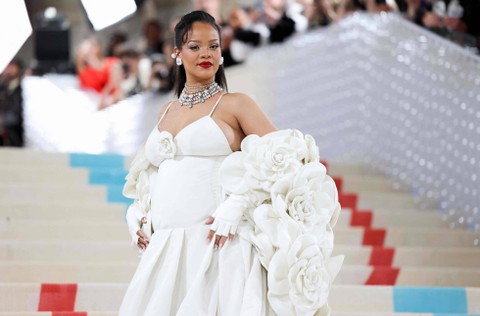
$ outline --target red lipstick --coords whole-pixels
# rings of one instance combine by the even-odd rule
[[[203,62],[198,65],[204,68],[208,68],[214,65],[210,62]]]

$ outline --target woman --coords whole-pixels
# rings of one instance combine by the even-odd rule
[[[93,38],[86,38],[79,46],[76,52],[76,68],[81,87],[84,89],[91,89],[102,95],[98,107],[99,111],[121,100],[124,96],[121,87],[121,83],[123,74],[119,59],[115,57],[110,57],[104,58],[100,44]]]
[[[179,315],[274,315],[269,301],[278,301],[274,294],[267,299],[267,280],[264,257],[259,256],[260,251],[252,246],[252,237],[254,233],[248,223],[242,218],[249,202],[246,194],[223,196],[220,180],[229,168],[220,170],[226,161],[240,152],[241,144],[243,153],[247,135],[258,137],[277,133],[274,126],[252,99],[242,93],[225,93],[226,82],[222,65],[220,28],[209,14],[201,11],[194,11],[182,17],[175,29],[173,56],[178,66],[176,92],[178,99],[161,107],[158,125],[154,127],[145,144],[144,151],[140,151],[132,164],[123,194],[136,199],[126,214],[130,232],[143,255],[120,309],[120,315],[153,315],[158,316]],[[143,217],[145,209],[149,215]]]

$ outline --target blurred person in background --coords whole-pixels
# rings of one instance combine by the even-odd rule
[[[144,54],[148,56],[154,54],[163,53],[164,39],[163,40],[162,26],[159,21],[153,19],[148,21],[147,21],[144,27],[143,37],[140,40],[139,46],[139,50]]]
[[[309,28],[324,27],[335,21],[337,17],[333,5],[333,0],[313,0],[310,8],[308,17],[309,23]]]
[[[119,48],[123,43],[127,42],[128,36],[124,32],[116,31],[111,36],[109,40],[106,51],[106,55],[107,57],[111,57],[118,56],[119,51],[118,53]]]
[[[17,59],[13,59],[7,66],[0,76],[0,146],[5,146],[22,147],[24,143],[23,114],[23,104],[21,83],[23,68],[23,63]]]
[[[123,76],[121,62],[117,57],[110,57],[104,58],[101,47],[98,41],[91,36],[81,42],[77,48],[75,57],[77,73],[80,83],[81,88],[95,91],[101,95],[100,101],[98,105],[98,109],[103,109],[121,100],[124,96],[121,87],[121,82]]]
[[[175,26],[180,20],[182,16],[174,16],[169,22],[169,26],[166,35],[166,39],[163,50],[163,58],[152,58],[152,74],[157,71],[159,66],[154,63],[160,60],[164,63],[164,67],[168,68],[168,79],[170,90],[173,89],[173,85],[175,78],[175,69],[176,71],[175,57],[172,53],[174,48],[174,30]]]
[[[367,12],[371,13],[390,12],[394,12],[398,11],[398,7],[395,1],[396,0],[363,0]]]
[[[134,95],[143,91],[144,89],[144,84],[142,84],[139,64],[140,64],[141,55],[138,51],[126,44],[119,47],[117,55],[121,63],[122,71],[122,78],[120,86],[123,94],[126,97]]]
[[[172,90],[174,85],[174,80],[173,71],[169,65],[168,61],[170,58],[166,57],[162,54],[154,54],[150,56],[151,64],[151,69],[149,78],[146,86],[146,90],[157,92],[164,93],[168,92]]]
[[[454,0],[409,0],[408,5],[407,18],[446,38],[474,52],[479,52],[480,47],[478,41],[480,33],[479,29],[480,19],[480,1],[462,0],[464,1]],[[468,14],[464,6],[469,8]]]
[[[245,9],[241,7],[236,7],[230,12],[229,19],[229,25],[233,32],[233,38],[230,45],[230,50],[232,58],[238,63],[243,62],[254,48],[267,44],[270,35],[270,31],[266,25],[262,23],[254,23],[254,22],[249,13],[249,9]]]
[[[307,30],[308,26],[308,21],[302,12],[302,7],[300,4],[293,1],[281,0],[263,0],[262,5],[263,19],[270,31],[270,35],[269,39],[270,43],[277,43],[285,41],[285,40],[296,32],[303,32]]]

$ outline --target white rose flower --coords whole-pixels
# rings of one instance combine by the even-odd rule
[[[158,134],[158,137],[149,137],[145,146],[145,154],[146,158],[150,161],[150,163],[158,167],[164,159],[171,159],[175,156],[176,150],[176,146],[172,136],[169,132],[163,131]]]
[[[255,179],[258,183],[250,182],[253,184],[257,184],[259,188],[270,192],[271,185],[276,181],[286,174],[295,172],[303,163],[308,151],[306,144],[301,133],[295,130],[283,130],[281,131],[273,132],[261,137],[254,135],[247,136],[242,143],[242,150],[245,154],[244,161],[245,169],[248,171],[246,176]]]
[[[175,156],[176,150],[176,146],[170,133],[163,133],[159,134],[161,135],[160,139],[158,141],[160,154],[162,155],[164,159],[171,159]]]
[[[302,315],[302,316],[315,315],[327,302],[332,277],[326,264],[326,258],[324,257],[315,237],[310,234],[302,234],[294,241],[288,249],[279,249],[272,258],[268,275],[269,292],[268,296],[272,307],[279,316]]]
[[[284,177],[275,183],[272,188],[271,197],[274,201],[278,198],[282,199],[286,205],[288,214],[300,225],[303,231],[309,232],[318,227],[327,225],[334,214],[335,208],[336,189],[334,184],[330,177],[326,176],[326,170],[324,166],[317,162],[312,162],[300,167],[295,174],[291,174]]]

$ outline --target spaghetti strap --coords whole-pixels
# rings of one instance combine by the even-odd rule
[[[164,111],[157,124],[158,125],[163,119],[166,114],[169,110],[170,106],[172,105],[174,101],[171,101],[167,106],[166,110]]]
[[[220,96],[215,103],[210,112],[209,115],[211,117],[216,108],[224,94],[224,93],[220,95]]]

